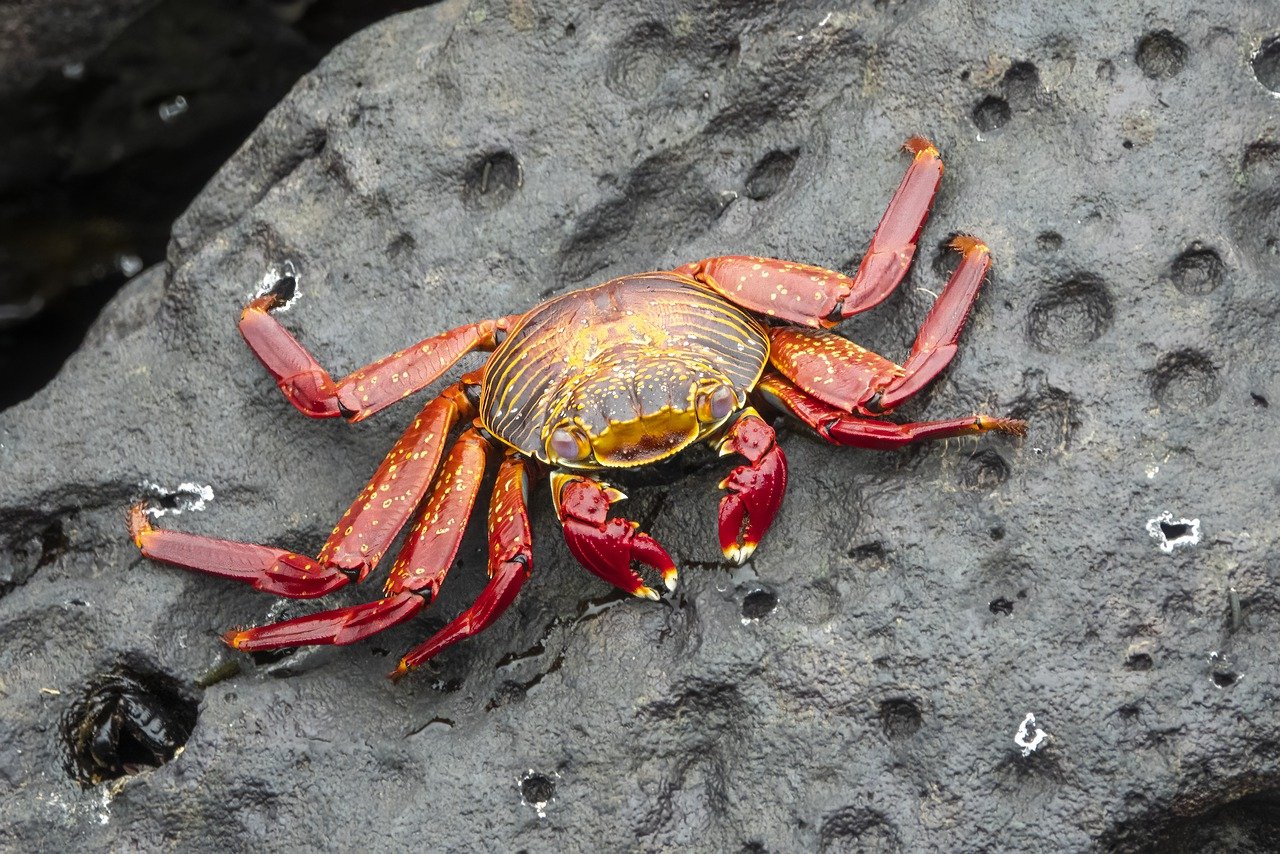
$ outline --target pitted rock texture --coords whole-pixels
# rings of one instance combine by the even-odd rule
[[[111,849],[628,850],[1274,850],[1280,831],[1280,722],[1277,699],[1277,318],[1280,308],[1280,138],[1272,45],[1280,27],[1275,3],[1093,6],[933,2],[664,4],[453,2],[389,20],[344,43],[270,115],[175,226],[167,264],[144,273],[111,305],[84,347],[40,396],[0,415],[0,510],[6,538],[0,620],[0,846]],[[314,550],[413,412],[407,404],[361,425],[307,421],[289,407],[234,332],[238,308],[271,266],[294,263],[302,297],[283,319],[338,374],[459,322],[513,312],[570,287],[717,254],[759,253],[852,269],[906,164],[897,147],[915,132],[936,140],[949,167],[913,271],[893,298],[842,331],[900,359],[953,261],[943,246],[958,231],[982,235],[997,263],[950,370],[906,415],[1014,414],[1032,421],[1024,442],[992,437],[880,454],[830,448],[791,426],[781,431],[793,478],[782,516],[747,568],[730,572],[714,547],[715,486],[725,463],[697,457],[633,493],[626,509],[666,544],[683,568],[680,591],[665,604],[618,600],[568,557],[543,491],[538,494],[534,578],[499,624],[396,687],[383,678],[396,656],[460,609],[483,585],[483,536],[475,528],[431,616],[362,644],[255,661],[220,648],[219,631],[317,609],[139,559],[123,528],[130,501],[187,482],[213,488],[213,502],[160,521],[185,530]],[[188,741],[169,763],[84,789],[65,772],[66,716],[92,687],[123,666],[170,675],[200,707]],[[1163,513],[1200,523],[1200,541],[1164,554],[1145,527]],[[1028,712],[1046,735],[1026,756],[1014,737]],[[325,605],[373,598],[375,579]],[[125,710],[156,708],[143,689]]]

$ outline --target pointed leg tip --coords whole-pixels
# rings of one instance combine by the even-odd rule
[[[904,149],[918,156],[922,154],[935,157],[939,156],[938,150],[930,140],[923,136],[917,135],[908,139],[904,144]]]
[[[978,427],[982,432],[991,431],[1001,432],[1020,437],[1025,436],[1029,423],[1022,419],[1004,418],[995,418],[988,416],[978,416]]]
[[[655,601],[659,601],[661,597],[657,591],[647,586],[642,586],[634,591],[634,595],[639,598],[647,598]]]
[[[410,668],[402,658],[398,663],[396,669],[388,675],[388,679],[394,684],[398,683],[410,672]]]
[[[252,298],[242,309],[242,320],[253,312],[265,313],[269,313],[278,308],[282,303],[279,296],[273,292],[268,292]]]
[[[143,548],[143,536],[153,530],[151,525],[146,502],[138,502],[130,507],[128,515],[128,529],[131,537],[138,548]]]
[[[966,255],[975,254],[981,252],[989,253],[989,247],[980,239],[972,235],[960,234],[953,238],[950,242],[950,247]]]
[[[232,629],[226,632],[222,635],[223,642],[233,649],[242,650],[242,645],[248,639],[249,635],[248,631]]]
[[[1025,420],[1017,419],[1001,419],[1001,423],[999,429],[1014,436],[1022,437],[1026,435],[1028,428],[1028,424]]]

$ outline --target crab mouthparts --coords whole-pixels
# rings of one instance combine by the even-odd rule
[[[696,414],[691,412],[678,412],[665,408],[655,414],[631,421],[613,422],[591,442],[597,461],[603,465],[619,467],[640,466],[670,457],[684,448],[699,437],[700,427]]]

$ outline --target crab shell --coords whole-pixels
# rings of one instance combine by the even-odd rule
[[[544,463],[582,470],[636,466],[659,461],[716,432],[743,406],[763,372],[770,352],[767,332],[757,320],[692,279],[670,272],[622,277],[548,301],[528,312],[491,356],[484,371],[478,418],[489,433],[509,446]],[[579,441],[579,452],[557,451],[557,438],[560,445]]]

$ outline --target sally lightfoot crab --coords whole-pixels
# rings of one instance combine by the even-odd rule
[[[783,498],[787,475],[785,456],[757,405],[787,412],[831,444],[880,449],[989,431],[1023,433],[1024,422],[985,415],[901,424],[883,417],[921,390],[947,366],[991,260],[985,244],[965,235],[951,242],[961,259],[920,329],[907,360],[900,366],[827,330],[884,300],[905,276],[944,169],[935,146],[917,136],[904,146],[914,156],[854,276],[793,262],[745,256],[713,257],[672,270],[626,276],[551,299],[521,314],[480,321],[439,334],[335,381],[271,313],[282,300],[270,292],[251,301],[240,318],[240,332],[292,404],[309,417],[361,420],[431,384],[467,352],[491,351],[486,364],[445,388],[416,416],[314,558],[290,551],[154,528],[142,504],[130,510],[130,533],[146,557],[248,584],[281,597],[316,598],[369,575],[411,517],[414,522],[395,560],[381,599],[224,635],[230,646],[246,651],[355,642],[411,618],[433,600],[451,567],[487,467],[498,466],[488,514],[489,580],[476,602],[402,659],[392,677],[399,677],[447,647],[488,627],[512,602],[533,567],[527,501],[531,478],[549,473],[553,502],[570,551],[585,568],[631,595],[659,598],[632,566],[647,566],[673,588],[678,572],[667,551],[635,522],[608,514],[623,495],[606,482],[609,472],[664,460],[699,440],[745,459],[720,483],[719,538],[725,557],[740,564],[749,557],[773,521]]]

